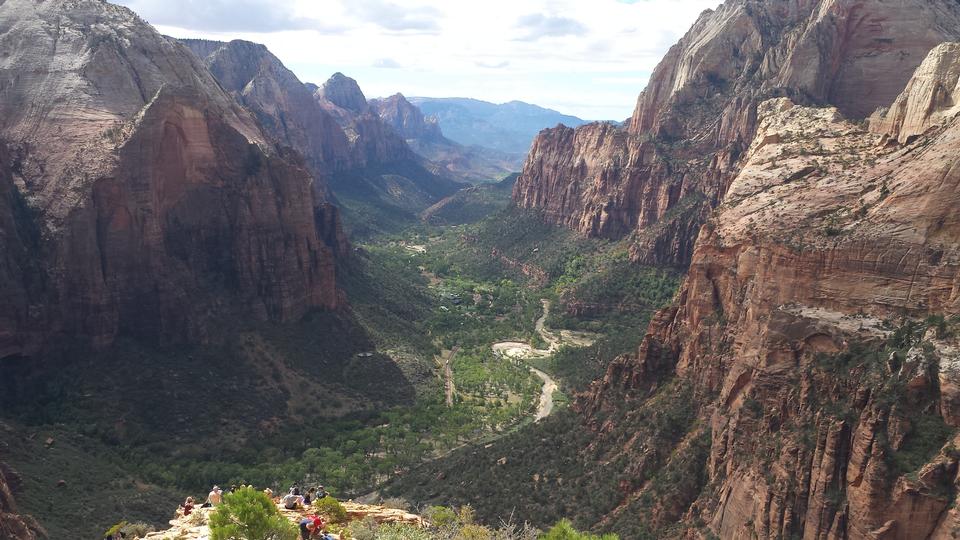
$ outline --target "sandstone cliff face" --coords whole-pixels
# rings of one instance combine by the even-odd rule
[[[684,266],[689,263],[694,234],[711,207],[719,203],[740,166],[743,155],[756,130],[756,105],[765,99],[785,95],[805,104],[832,104],[848,117],[861,118],[892,102],[929,50],[944,41],[955,40],[960,30],[960,9],[949,1],[803,0],[784,2],[729,0],[716,10],[705,12],[682,40],[672,48],[650,78],[627,129],[598,125],[544,131],[536,140],[513,196],[517,206],[543,210],[550,220],[590,235],[616,238],[635,232],[640,239],[634,253],[640,261]],[[693,226],[654,226],[665,217],[673,218],[679,205]]]
[[[223,87],[237,97],[240,102],[253,112],[264,129],[273,139],[300,152],[316,178],[319,191],[326,191],[325,180],[333,172],[353,167],[350,148],[346,135],[333,117],[321,108],[313,98],[313,93],[263,45],[239,40],[224,43],[201,40],[181,40],[202,59]]]
[[[950,118],[904,146],[885,144],[882,137],[845,120],[837,108],[802,108],[785,98],[761,104],[757,134],[714,216],[705,224],[696,245],[689,275],[675,303],[654,319],[638,355],[617,360],[578,405],[592,419],[627,405],[643,409],[670,379],[692,390],[700,421],[710,432],[706,484],[671,500],[661,499],[669,515],[682,516],[687,537],[703,537],[708,531],[723,538],[951,538],[959,523],[950,503],[957,492],[958,344],[948,325],[922,324],[929,315],[954,316],[960,313],[960,225],[955,210],[960,184],[956,151],[960,144],[960,125]],[[654,493],[649,484],[629,487],[631,498]],[[956,84],[946,68],[939,85]],[[896,102],[910,102],[914,84]],[[936,50],[926,64],[936,63],[943,50]],[[638,477],[650,472],[636,465]],[[944,118],[934,109],[926,116]]]
[[[871,119],[871,131],[884,135],[903,143],[950,118],[954,117],[960,110],[960,43],[944,43],[933,50],[908,83],[906,89],[898,98],[889,109],[879,109]]]
[[[219,86],[208,70],[183,46],[168,40],[126,9],[95,0],[35,2],[28,0],[7,0],[0,9],[0,136],[9,148],[0,177],[0,213],[4,242],[11,247],[0,266],[13,280],[4,280],[1,295],[13,299],[14,315],[0,318],[0,350],[4,354],[33,354],[54,336],[72,336],[99,346],[109,344],[119,332],[178,340],[203,341],[210,317],[236,312],[280,321],[298,318],[310,308],[338,306],[332,249],[325,242],[331,231],[317,229],[330,224],[311,190],[311,177],[299,157],[274,145],[253,117]]]

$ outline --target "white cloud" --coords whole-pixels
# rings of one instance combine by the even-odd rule
[[[622,119],[629,116],[650,72],[672,43],[680,37],[704,9],[715,7],[721,0],[646,0],[629,3],[618,0],[491,0],[481,2],[427,0],[242,0],[245,13],[226,0],[122,0],[166,33],[179,37],[240,38],[264,43],[304,81],[322,81],[338,70],[356,78],[368,96],[384,96],[392,94],[471,97],[499,102],[519,99],[590,119]],[[193,11],[180,9],[187,4],[201,7]]]
[[[437,8],[429,5],[425,6],[402,5],[384,0],[346,0],[346,11],[350,14],[365,22],[372,23],[386,30],[401,32],[410,31],[432,33],[439,33],[439,22],[442,12]]]
[[[533,13],[519,18],[516,25],[523,35],[516,39],[520,41],[535,41],[547,37],[580,36],[584,35],[589,31],[583,24],[572,18],[561,16],[548,16],[541,13]]]
[[[377,68],[392,69],[399,69],[403,66],[397,61],[391,58],[381,58],[373,61],[373,67]]]

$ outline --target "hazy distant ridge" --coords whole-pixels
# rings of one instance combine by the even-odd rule
[[[482,146],[510,153],[526,154],[534,137],[544,128],[553,127],[561,123],[570,127],[577,127],[587,122],[579,118],[563,114],[557,111],[518,101],[496,104],[470,98],[433,98],[416,97],[408,99],[420,108],[425,115],[436,117],[444,134],[449,138],[462,144]]]

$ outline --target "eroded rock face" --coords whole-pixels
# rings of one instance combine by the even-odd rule
[[[263,45],[239,40],[226,43],[201,40],[180,40],[202,59],[223,87],[234,95],[245,106],[253,112],[264,129],[273,139],[300,152],[316,178],[318,192],[326,192],[326,180],[330,174],[354,167],[348,138],[334,118],[317,104],[312,92]]]
[[[956,339],[933,331],[896,341],[890,321],[903,316],[922,320],[933,314],[951,316],[960,313],[960,221],[958,217],[960,124],[950,121],[906,146],[884,145],[882,137],[844,119],[838,108],[803,108],[782,97],[760,105],[757,135],[745,155],[742,168],[698,237],[689,274],[674,305],[655,316],[638,355],[617,360],[578,405],[590,418],[623,406],[623,400],[638,406],[672,376],[693,390],[702,424],[711,429],[707,484],[692,504],[676,510],[693,535],[698,521],[720,538],[874,538],[897,539],[947,537],[958,519],[949,507],[957,476],[958,456],[950,436],[939,440],[932,433],[956,433]],[[928,456],[914,448],[923,437],[934,437]]]
[[[587,125],[572,133],[566,129],[546,130],[537,138],[513,197],[518,207],[542,209],[552,221],[590,235],[618,238],[635,231],[640,238],[633,255],[640,261],[684,266],[689,262],[695,234],[710,208],[719,203],[740,166],[743,155],[756,131],[756,105],[766,99],[785,95],[802,104],[832,104],[848,117],[862,118],[893,101],[929,50],[944,41],[954,40],[960,32],[960,7],[949,1],[805,0],[786,2],[729,0],[716,10],[705,12],[681,41],[673,47],[652,75],[626,130],[604,125]],[[677,226],[677,213],[696,226]]]
[[[72,336],[103,347],[122,332],[177,341],[207,340],[210,318],[230,312],[279,321],[296,319],[313,307],[333,308],[338,305],[333,250],[327,243],[333,211],[311,191],[311,176],[299,156],[275,146],[253,116],[224,91],[197,57],[182,45],[163,37],[127,9],[96,0],[54,1],[9,0],[0,5],[0,101],[0,136],[8,147],[0,176],[0,219],[6,248],[0,271],[7,273],[0,294],[13,301],[15,315],[0,318],[0,350],[4,354],[33,354],[55,335]]]
[[[931,127],[951,120],[960,110],[960,43],[944,43],[933,50],[918,69],[907,85],[906,89],[897,99],[889,109],[879,110],[871,119],[871,131],[885,135],[902,143],[906,143],[913,137],[922,134]]]

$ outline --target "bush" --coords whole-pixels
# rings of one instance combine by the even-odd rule
[[[415,526],[404,524],[386,524],[378,527],[376,533],[376,540],[431,540],[431,536],[425,531]]]
[[[316,513],[325,517],[328,522],[336,524],[344,523],[348,520],[348,516],[346,510],[340,502],[331,496],[327,496],[314,502],[313,507]]]
[[[424,513],[424,517],[433,527],[440,528],[446,528],[451,527],[458,523],[459,517],[454,509],[442,506],[430,506]]]
[[[156,529],[151,525],[141,522],[128,524],[121,529],[121,532],[125,534],[127,538],[144,538],[147,534],[155,531]]]
[[[469,524],[460,528],[455,539],[458,540],[490,540],[493,536],[492,531],[485,527],[474,524]]]
[[[211,540],[296,540],[298,536],[296,526],[280,514],[272,500],[264,493],[249,487],[244,487],[235,492],[226,494],[221,505],[210,515]]]
[[[353,540],[377,540],[377,535],[378,525],[372,517],[368,516],[361,521],[357,521],[351,522],[341,535],[342,538],[347,538]]]
[[[396,497],[392,497],[384,500],[381,503],[384,507],[400,510],[407,512],[411,510],[411,506],[409,502],[402,498]]]
[[[541,536],[541,540],[618,540],[618,536],[614,534],[608,534],[600,536],[579,532],[573,528],[572,524],[567,520],[561,520],[548,532]]]

